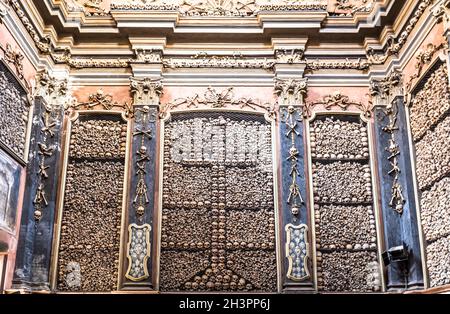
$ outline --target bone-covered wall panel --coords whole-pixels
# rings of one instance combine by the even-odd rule
[[[162,291],[276,291],[277,279],[275,245],[275,219],[273,193],[273,176],[271,146],[271,126],[261,115],[227,113],[195,113],[173,114],[170,121],[165,124],[164,135],[163,201],[161,235],[160,281]]]
[[[23,159],[24,157],[27,129],[29,106],[26,95],[21,89],[17,83],[10,78],[11,76],[4,67],[3,65],[0,65],[0,142],[4,144],[18,156]]]
[[[323,285],[323,291],[330,292],[372,292],[380,285],[379,278],[379,267],[377,261],[377,256],[376,252],[362,251],[358,252],[338,251],[332,252],[319,252],[318,257],[318,265],[322,270],[322,276],[318,278],[319,285]]]
[[[126,125],[119,117],[112,119],[99,117],[89,118],[82,116],[73,123],[70,141],[69,159],[67,168],[64,201],[62,215],[58,261],[58,275],[57,290],[62,291],[72,291],[105,292],[117,289],[120,239],[121,234],[122,197],[125,166],[124,161],[124,150],[121,146],[126,137]]]
[[[314,216],[316,237],[317,271],[318,290],[326,292],[372,292],[380,290],[381,284],[377,254],[377,235],[372,193],[371,172],[369,160],[369,151],[367,127],[359,117],[346,115],[320,116],[310,123],[310,139],[312,163],[312,175],[314,202]]]
[[[425,190],[435,183],[438,180],[450,173],[450,146],[449,142],[450,132],[450,116],[448,116],[432,130],[428,130],[426,134],[416,144],[416,155],[417,177],[420,190]]]
[[[412,101],[412,106],[410,111],[411,121],[411,130],[415,141],[416,141],[426,134],[428,130],[438,122],[450,109],[450,92],[448,86],[448,73],[447,66],[443,63],[433,71],[425,82],[423,87],[417,92]]]
[[[450,197],[450,178],[446,177],[438,182],[429,190],[423,192],[421,197],[422,219],[424,233],[427,240],[432,241],[450,234],[450,207],[448,204]]]
[[[448,81],[448,69],[446,64],[438,62],[426,74],[412,95],[410,114],[411,129],[415,146],[416,172],[420,195],[421,215],[422,228],[426,239],[426,257],[430,286],[435,287],[450,284],[450,224],[448,206],[448,201],[450,186],[449,176],[450,172],[450,93]]]
[[[328,118],[324,120],[318,120],[314,122],[314,127],[312,130],[310,138],[311,142],[311,157],[319,159],[344,159],[367,158],[369,154],[367,128],[360,123],[354,123],[347,121],[342,121]]]

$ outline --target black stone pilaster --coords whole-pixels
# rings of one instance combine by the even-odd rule
[[[50,290],[49,278],[56,205],[57,191],[59,184],[61,142],[62,136],[61,131],[64,112],[62,108],[47,111],[48,105],[42,97],[36,97],[34,101],[34,108],[30,142],[29,162],[27,166],[26,181],[19,237],[13,282],[13,289],[22,289],[30,291]],[[41,216],[39,222],[35,218],[35,212],[38,208],[35,202],[38,189],[41,183],[47,204],[42,201]],[[45,155],[39,154],[42,143],[46,146],[49,154]],[[39,172],[41,164],[45,166],[46,177]],[[44,164],[41,163],[44,156]]]
[[[310,234],[310,215],[307,208],[308,201],[306,185],[307,181],[305,167],[305,156],[304,123],[302,116],[302,107],[298,106],[283,106],[280,110],[279,129],[279,152],[278,152],[281,177],[279,179],[281,192],[279,197],[280,211],[280,220],[281,244],[280,249],[282,257],[282,272],[281,276],[283,292],[313,291],[313,279]],[[289,268],[288,252],[286,252],[287,235],[289,226],[300,228],[291,230],[297,230],[306,236],[303,243],[309,245],[305,248],[309,256],[305,265],[306,275],[294,280],[292,276],[288,276]],[[298,189],[299,195],[295,195],[294,189]],[[302,225],[306,225],[308,229],[300,229]],[[295,213],[298,208],[298,214]]]
[[[141,105],[134,105],[135,113],[133,121],[133,127],[131,153],[131,164],[129,180],[129,196],[127,215],[128,220],[127,225],[134,224],[141,226],[147,224],[151,226],[150,237],[150,253],[147,261],[148,277],[140,280],[136,281],[124,276],[123,285],[123,290],[151,290],[154,288],[153,267],[154,261],[153,257],[156,252],[156,240],[153,235],[156,227],[156,222],[154,219],[155,197],[155,188],[156,168],[158,134],[157,127],[158,113],[157,108]],[[138,193],[139,182],[142,178],[145,183],[145,193]],[[124,274],[126,274],[130,263],[125,255],[125,265]],[[139,152],[144,146],[146,151],[143,156]],[[127,229],[127,240],[129,241],[130,234]],[[125,254],[128,255],[128,245]],[[144,167],[144,171],[143,169],[138,167]]]
[[[393,105],[397,112],[397,118],[396,125],[399,129],[394,131],[394,139],[399,148],[400,153],[397,158],[400,171],[398,175],[398,181],[402,188],[403,196],[405,200],[402,214],[397,212],[389,205],[392,195],[392,188],[394,181],[394,177],[388,173],[393,169],[388,157],[392,154],[385,149],[389,146],[391,134],[383,130],[389,123],[389,118],[385,108],[380,107],[375,109],[375,132],[378,169],[380,181],[381,205],[381,210],[384,227],[384,234],[385,250],[404,244],[407,246],[409,253],[407,280],[406,280],[404,271],[399,263],[394,262],[387,266],[387,279],[386,284],[388,290],[409,289],[417,289],[424,286],[419,228],[417,216],[417,206],[415,201],[415,197],[412,173],[412,166],[410,160],[410,149],[408,132],[404,101],[402,96],[397,96],[393,101]]]

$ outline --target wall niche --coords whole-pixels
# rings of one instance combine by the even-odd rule
[[[309,134],[311,153],[312,185],[313,190],[316,249],[318,290],[325,292],[373,292],[380,291],[381,286],[377,253],[377,236],[372,191],[372,177],[370,164],[368,128],[367,123],[361,120],[358,115],[345,115],[318,115],[310,124]]]
[[[127,130],[127,123],[117,114],[93,114],[89,113],[79,115],[71,124],[67,163],[65,173],[66,177],[63,207],[61,213],[57,268],[57,290],[63,292],[81,291],[86,292],[105,292],[117,289],[121,235],[121,228]]]

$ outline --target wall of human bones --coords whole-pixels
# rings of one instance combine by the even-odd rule
[[[1,23],[0,112],[0,254],[7,275],[2,288],[66,292],[127,290],[267,292],[300,291],[337,292],[375,292],[405,288],[441,287],[450,284],[449,212],[446,205],[449,196],[449,85],[445,18],[439,21],[408,53],[413,56],[382,76],[376,75],[366,86],[309,84],[307,79],[315,74],[296,67],[302,77],[276,79],[273,86],[214,86],[165,84],[164,73],[196,72],[192,68],[207,68],[211,70],[249,68],[277,73],[279,64],[296,66],[303,59],[292,49],[292,55],[279,51],[275,59],[265,60],[199,54],[189,59],[163,58],[160,78],[135,77],[131,84],[79,84],[68,87],[65,80],[55,78],[48,70],[37,73],[9,29]],[[182,1],[170,4],[184,17],[224,15],[246,17],[287,3],[293,9],[305,6],[327,11],[330,16],[343,17],[371,11],[376,1],[226,1],[216,7],[213,1]],[[321,70],[320,74],[336,75],[339,69],[360,70],[372,77],[372,65],[381,65],[391,56],[403,56],[403,39],[368,60],[349,61],[338,64],[304,61],[309,70]],[[65,1],[70,12],[82,12],[91,17],[108,15],[111,8],[117,10],[138,6],[163,6],[165,1],[71,1]],[[395,263],[385,268],[381,255],[388,248],[405,243],[409,251],[407,276]],[[410,34],[417,20],[403,34]]]

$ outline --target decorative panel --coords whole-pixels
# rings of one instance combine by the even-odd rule
[[[368,292],[379,291],[381,285],[377,255],[377,238],[375,218],[373,204],[368,135],[367,125],[357,116],[345,115],[327,116],[319,116],[310,123],[310,139],[312,163],[312,170],[317,263],[317,278],[319,291],[332,292]]]
[[[6,68],[1,62],[0,65],[0,143],[4,145],[16,155],[22,159],[24,159],[25,150],[29,109],[29,105],[26,93],[11,73]]]
[[[427,264],[430,286],[435,287],[450,284],[450,238],[448,204],[450,185],[449,175],[450,171],[450,109],[450,95],[448,83],[448,70],[446,64],[438,62],[435,66],[431,68],[412,95],[410,113],[411,125],[416,155],[416,171],[418,184],[421,194],[421,211],[422,225],[426,241]]]
[[[172,114],[171,120],[166,123],[164,134],[163,205],[162,214],[160,274],[161,291],[276,291],[277,281],[277,266],[275,250],[275,219],[273,195],[273,179],[271,126],[262,116],[253,114],[221,113],[184,113]]]
[[[122,196],[124,173],[124,162],[127,126],[119,116],[111,115],[105,116],[82,115],[73,122],[69,150],[69,157],[66,174],[66,180],[59,249],[58,264],[58,277],[57,288],[61,291],[97,291],[102,292],[115,290],[117,286],[122,208]]]

